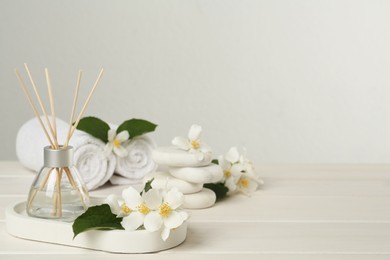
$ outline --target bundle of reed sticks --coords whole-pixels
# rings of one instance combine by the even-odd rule
[[[102,68],[82,107],[75,121],[75,114],[78,97],[82,75],[82,71],[79,70],[78,75],[69,124],[69,128],[65,143],[61,146],[58,142],[56,123],[56,117],[54,100],[52,91],[52,87],[48,69],[45,67],[45,74],[50,105],[51,115],[51,123],[50,121],[45,107],[27,64],[25,63],[24,65],[40,108],[46,122],[47,127],[45,126],[37,109],[35,103],[17,69],[15,69],[15,73],[21,87],[28,100],[29,103],[43,130],[46,137],[49,142],[52,149],[64,149],[68,147],[69,142],[79,123],[96,88],[103,74],[104,70]],[[59,168],[55,168],[56,178],[56,191],[54,199],[52,215],[61,218],[62,216],[61,182],[63,172],[65,172],[70,184],[78,191],[82,201],[84,204],[83,195],[84,191],[77,187],[70,171],[69,167],[63,167]],[[47,183],[51,174],[53,174],[54,169],[51,169],[40,186],[39,191],[43,190]],[[33,194],[31,194],[27,205],[30,205],[34,199],[38,190],[35,190]],[[85,204],[83,208],[87,208]]]

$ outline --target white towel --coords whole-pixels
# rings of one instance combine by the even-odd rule
[[[74,153],[74,162],[89,190],[95,189],[103,185],[113,176],[115,168],[116,162],[116,157],[112,154],[106,156],[104,149],[105,143],[98,139],[93,137],[92,136],[81,131],[75,132],[69,144],[75,148]]]
[[[116,163],[116,158],[112,155],[106,156],[104,152],[105,145],[101,140],[97,139],[92,136],[81,131],[76,130],[69,144],[74,147],[74,162],[88,189],[92,190],[106,183],[112,176],[114,172]],[[19,161],[27,168],[37,171],[43,166],[43,147],[49,144],[39,123],[38,119],[34,118],[25,123],[19,130],[16,140],[16,151]],[[67,135],[69,124],[57,118],[57,133],[59,144],[64,144]],[[45,122],[43,116],[41,121]]]
[[[148,173],[153,172],[157,169],[157,164],[152,160],[151,155],[152,151],[156,146],[155,142],[150,138],[146,135],[142,135],[134,138],[123,145],[128,150],[128,156],[122,158],[117,156],[117,162],[115,170],[116,175],[115,175],[109,180],[113,184],[126,185],[124,184],[133,185],[137,185],[141,184],[143,179]]]

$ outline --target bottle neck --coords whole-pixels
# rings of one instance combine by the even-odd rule
[[[57,168],[65,167],[69,167],[73,166],[73,148],[72,146],[68,146],[65,148],[61,146],[59,149],[54,149],[49,146],[45,146],[47,147],[44,147],[44,167]]]

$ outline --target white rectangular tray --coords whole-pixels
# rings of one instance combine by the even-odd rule
[[[6,210],[6,224],[7,232],[15,237],[32,240],[90,249],[116,253],[145,253],[161,251],[174,247],[180,244],[185,240],[187,232],[187,222],[176,229],[171,231],[169,238],[165,241],[162,240],[160,231],[154,232],[149,232],[145,230],[130,231],[120,230],[101,231],[95,230],[88,231],[80,234],[73,240],[73,236],[72,223],[29,217],[25,212],[26,202],[21,202],[9,206]]]

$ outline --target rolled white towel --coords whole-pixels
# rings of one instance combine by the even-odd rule
[[[91,190],[95,189],[103,185],[113,176],[115,168],[116,162],[116,158],[113,154],[107,155],[104,150],[105,143],[98,139],[93,137],[92,136],[81,131],[76,131],[69,144],[74,147],[74,162],[82,177],[88,189]]]
[[[116,157],[117,161],[115,171],[118,175],[114,175],[110,180],[111,184],[116,184],[125,185],[123,184],[136,185],[141,184],[143,179],[148,173],[153,172],[157,169],[157,165],[152,159],[151,154],[156,145],[152,139],[146,135],[136,137],[128,142],[123,146],[128,150],[128,155],[125,157]]]
[[[114,172],[116,163],[116,159],[114,155],[105,155],[104,150],[105,144],[98,139],[81,131],[76,130],[69,144],[74,147],[74,162],[88,189],[92,190],[106,183],[112,176]],[[19,129],[16,140],[16,152],[19,160],[25,167],[38,172],[43,165],[43,147],[49,144],[40,125],[38,120],[35,118],[28,121]],[[57,133],[59,144],[64,144],[67,135],[69,124],[59,119],[56,120],[57,128]],[[44,123],[45,121],[42,117]]]

